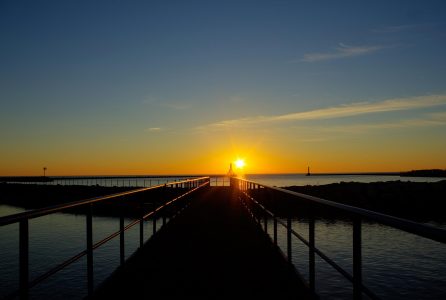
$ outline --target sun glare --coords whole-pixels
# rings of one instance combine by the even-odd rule
[[[235,162],[235,164],[236,168],[240,169],[244,169],[243,168],[245,165],[245,161],[242,159],[237,159]]]

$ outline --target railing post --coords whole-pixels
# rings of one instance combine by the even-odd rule
[[[141,210],[140,227],[139,233],[140,237],[140,250],[143,246],[144,242],[144,220],[143,215],[144,217],[144,211],[141,203]]]
[[[274,245],[277,246],[277,219],[275,215],[273,219],[274,220],[273,227],[273,235]]]
[[[87,248],[87,275],[88,295],[92,295],[94,287],[93,276],[93,242],[92,221],[92,204],[88,205],[88,206],[86,218]]]
[[[19,287],[20,299],[29,299],[29,228],[28,219],[24,220],[20,221],[19,228],[19,261],[20,259]]]
[[[356,217],[353,221],[353,295],[355,300],[362,298],[362,258],[361,223],[361,219]]]
[[[157,230],[156,227],[156,219],[157,217],[154,213],[153,218],[153,227],[152,225],[153,229],[153,235],[155,234]]]
[[[292,261],[292,257],[291,240],[291,219],[288,215],[287,220],[287,254],[288,262],[291,263]]]
[[[264,211],[264,229],[265,233],[268,233],[268,226],[267,228],[268,222],[267,213],[268,212]]]
[[[309,224],[309,280],[310,290],[314,292],[315,290],[315,250],[314,252],[315,246],[315,220],[313,214],[310,215]]]
[[[125,244],[124,221],[124,217],[122,214],[120,217],[120,264],[123,265],[125,261]]]

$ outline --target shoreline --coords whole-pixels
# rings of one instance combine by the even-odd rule
[[[310,176],[401,176],[401,173],[399,172],[371,172],[361,173],[357,173],[351,172],[353,173],[316,173],[304,174],[304,175],[312,177]]]
[[[403,218],[419,222],[430,221],[446,221],[446,215],[443,214],[446,209],[446,179],[435,182],[386,181],[366,183],[354,182],[344,182],[321,185],[291,186],[283,187],[285,189],[321,198],[335,202],[357,207],[394,216]],[[302,205],[295,205],[297,214]],[[331,212],[327,215],[337,215]]]

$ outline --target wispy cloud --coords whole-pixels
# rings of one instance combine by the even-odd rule
[[[293,126],[294,131],[299,135],[297,138],[302,142],[314,143],[315,142],[325,142],[339,139],[345,137],[350,138],[354,135],[362,135],[368,132],[373,131],[391,130],[406,129],[404,130],[418,128],[429,127],[446,126],[446,112],[424,114],[418,118],[397,120],[388,122],[368,123],[336,125],[332,126],[316,125]]]
[[[314,62],[345,58],[351,57],[360,56],[376,52],[387,47],[379,45],[359,46],[350,46],[340,43],[339,46],[334,49],[334,51],[322,53],[310,53],[304,54],[304,57],[299,61],[308,62]]]
[[[348,104],[302,112],[298,112],[280,115],[260,116],[249,117],[237,119],[225,120],[200,127],[202,129],[223,129],[229,127],[234,127],[253,126],[264,123],[302,121],[308,120],[329,119],[348,117],[360,115],[386,112],[410,110],[430,107],[442,105],[446,105],[446,94],[444,95],[434,95],[403,98],[397,98],[373,103],[365,102]]]
[[[334,126],[330,127],[320,128],[321,131],[329,132],[344,133],[349,133],[347,134],[356,133],[363,133],[367,131],[374,130],[384,130],[389,129],[408,128],[423,127],[432,126],[442,126],[446,125],[446,119],[440,120],[436,120],[431,117],[427,116],[426,118],[413,119],[409,119],[392,122],[384,123],[358,124],[338,126]]]
[[[162,128],[158,127],[149,127],[151,128],[147,128],[146,131],[149,132],[158,132],[162,130]]]
[[[338,141],[341,139],[349,139],[364,136],[368,133],[373,131],[378,132],[403,129],[404,130],[413,130],[419,128],[446,126],[446,112],[443,113],[425,114],[417,118],[388,121],[389,122],[363,123],[357,123],[327,126],[323,124],[317,124],[307,125],[302,124],[285,127],[290,130],[293,132],[293,139],[307,143],[321,143],[333,141]]]
[[[412,130],[416,128],[442,126],[446,126],[446,118],[440,119],[436,119],[431,115],[425,115],[421,118],[415,119],[407,119],[381,123],[375,123],[353,124],[330,126],[302,126],[297,128],[296,132],[297,136],[295,136],[300,142],[311,143],[316,143],[327,142],[344,138],[350,139],[354,136],[362,136],[367,133],[373,131],[385,131],[402,129],[407,130],[407,129]]]
[[[446,111],[442,111],[444,112],[438,112],[430,114],[430,116],[433,120],[440,121],[445,121],[446,123]]]

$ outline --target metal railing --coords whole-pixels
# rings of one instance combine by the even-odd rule
[[[0,177],[0,183],[26,184],[30,184],[34,185],[38,184],[45,185],[70,185],[93,186],[116,187],[149,187],[176,181],[181,181],[198,177],[202,177],[203,176],[182,175],[184,176],[174,175],[157,176],[153,175],[128,175],[126,176],[49,176],[45,177],[41,176],[33,176],[25,177],[21,176],[5,177]]]
[[[21,176],[5,177],[0,177],[0,183],[18,184],[63,185],[97,186],[112,187],[150,187],[175,181],[180,181],[203,176],[201,175],[196,176],[190,175],[168,175],[164,176],[146,175],[130,175],[126,176],[49,176],[45,177],[41,176],[33,176],[25,177]],[[230,186],[230,177],[223,175],[205,175],[210,177],[210,186]]]
[[[114,238],[120,236],[120,264],[123,265],[125,261],[125,252],[124,233],[138,223],[140,224],[139,241],[140,249],[144,243],[144,222],[152,217],[153,225],[153,233],[156,233],[157,218],[162,216],[162,225],[165,225],[167,220],[167,209],[178,203],[180,199],[187,199],[187,196],[205,186],[209,186],[210,180],[209,176],[180,181],[171,182],[151,187],[137,189],[105,196],[71,202],[33,210],[7,216],[0,217],[0,226],[19,223],[19,290],[11,294],[8,298],[14,298],[18,296],[22,299],[28,299],[30,289],[34,286],[83,257],[87,255],[87,273],[88,295],[92,294],[94,289],[93,280],[93,251]],[[60,212],[79,207],[87,207],[86,216],[86,249],[30,281],[29,272],[29,220],[55,213]],[[158,207],[149,212],[141,211],[141,216],[124,226],[124,216],[122,213],[119,220],[120,229],[100,241],[93,243],[93,219],[92,206],[99,203],[103,203],[107,200],[117,200],[131,196],[140,195],[146,192],[166,188],[168,187],[181,189],[179,194],[172,199],[163,203]],[[173,218],[185,208],[185,205],[174,212],[170,212],[169,220]]]
[[[429,239],[445,244],[446,242],[446,230],[439,228],[376,212],[360,208],[342,204],[316,197],[275,187],[265,185],[239,178],[231,178],[231,185],[237,188],[240,192],[239,197],[254,219],[261,225],[262,221],[265,233],[267,233],[268,225],[268,218],[273,219],[273,225],[272,242],[278,247],[277,229],[278,223],[286,228],[286,257],[289,263],[292,263],[292,236],[296,237],[308,247],[309,279],[307,283],[311,291],[316,293],[315,286],[315,280],[316,276],[315,267],[315,256],[316,254],[353,284],[353,299],[362,299],[363,293],[372,299],[379,299],[379,297],[367,287],[363,285],[362,274],[362,230],[361,228],[362,220],[368,220],[373,221]],[[259,192],[266,192],[262,196],[271,196],[271,193],[278,193],[282,196],[287,196],[304,201],[311,206],[317,205],[343,212],[353,221],[353,274],[351,274],[340,266],[315,246],[315,210],[310,210],[308,221],[308,240],[298,233],[292,228],[291,217],[288,215],[285,222],[280,219],[277,213],[274,213],[252,195]],[[275,205],[279,204],[277,198],[275,198]]]

